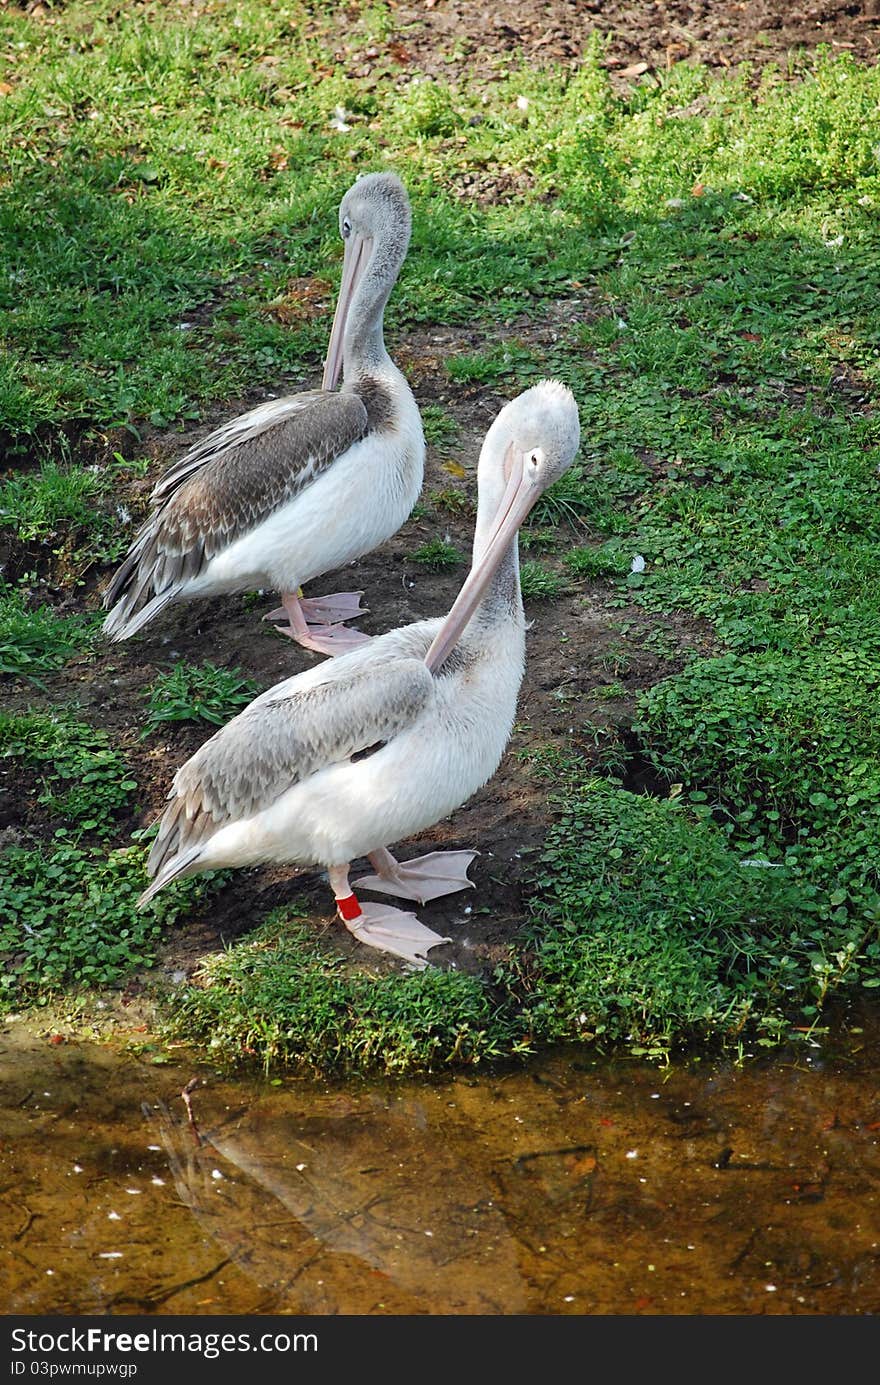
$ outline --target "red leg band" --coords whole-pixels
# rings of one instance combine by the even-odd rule
[[[350,896],[336,900],[337,911],[342,919],[346,921],[350,921],[355,919],[363,913],[355,895],[351,894]]]

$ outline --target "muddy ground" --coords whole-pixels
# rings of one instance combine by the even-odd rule
[[[523,879],[552,819],[548,783],[531,771],[519,752],[548,744],[579,751],[588,765],[598,763],[593,727],[619,728],[625,740],[639,691],[680,668],[691,651],[712,652],[710,628],[684,617],[651,618],[636,607],[618,606],[608,584],[576,581],[555,601],[528,601],[527,667],[514,736],[496,776],[470,802],[428,832],[395,846],[403,859],[434,848],[471,848],[481,852],[470,872],[476,888],[419,910],[425,922],[456,941],[432,952],[432,961],[482,971],[498,957],[523,919]],[[522,3],[511,9],[428,0],[425,5],[390,5],[398,23],[387,44],[403,44],[414,69],[453,78],[459,63],[490,80],[500,57],[518,45],[530,61],[576,61],[593,26],[611,35],[608,64],[622,81],[684,61],[700,61],[718,67],[785,61],[790,52],[822,43],[873,62],[880,39],[880,3],[788,6],[778,2],[727,4]],[[169,611],[132,641],[74,660],[50,683],[50,696],[5,678],[0,687],[0,707],[8,711],[69,701],[84,719],[107,728],[129,757],[139,784],[138,811],[125,828],[147,825],[159,814],[176,768],[213,732],[204,724],[179,724],[141,741],[147,687],[178,660],[242,668],[262,689],[321,660],[275,632],[261,617],[277,603],[268,591],[257,598],[229,597]],[[465,575],[466,565],[435,574],[412,560],[412,552],[433,538],[446,538],[469,554],[473,514],[433,505],[430,494],[441,489],[474,499],[477,456],[485,430],[507,397],[482,385],[452,386],[443,368],[448,356],[489,344],[481,331],[437,326],[387,342],[422,405],[439,404],[459,429],[449,442],[428,446],[422,513],[411,519],[383,549],[310,585],[306,595],[362,586],[369,612],[358,625],[375,635],[400,624],[446,613]],[[294,901],[306,904],[316,924],[347,955],[379,968],[399,965],[360,947],[334,920],[331,893],[320,872],[267,869],[241,871],[187,923],[175,926],[164,950],[163,970],[192,974],[204,954],[248,932],[272,907]],[[150,490],[163,469],[209,429],[272,395],[289,391],[290,381],[266,377],[246,396],[213,410],[196,429],[146,434],[150,473],[119,497],[138,519],[145,514]],[[527,345],[547,345],[591,306],[580,298],[551,306],[540,323],[514,323],[509,333]],[[113,567],[91,569],[79,588],[51,585],[38,595],[63,613],[96,608]],[[32,819],[32,808],[20,801],[24,787],[8,776],[0,796],[0,827]],[[356,23],[344,51],[353,64],[378,61],[359,47]],[[524,552],[569,579],[560,552]],[[131,455],[131,439],[108,435],[98,449],[109,460],[120,445]],[[321,362],[315,361],[310,378],[294,387],[318,385]],[[565,536],[571,544],[598,538],[587,530]],[[661,631],[662,655],[644,642]],[[631,786],[640,787],[637,762]]]

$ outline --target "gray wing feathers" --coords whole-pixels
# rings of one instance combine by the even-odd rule
[[[105,633],[111,639],[125,639],[179,594],[182,586],[200,573],[214,555],[296,496],[368,430],[365,404],[354,393],[313,391],[263,406],[222,427],[192,449],[158,482],[152,496],[153,510],[104,593]]]
[[[177,772],[146,869],[156,879],[148,894],[186,870],[203,842],[227,822],[248,818],[272,805],[285,791],[313,774],[388,739],[412,725],[434,696],[434,681],[425,664],[414,658],[383,661],[379,670],[371,667],[269,701],[261,699],[238,715],[198,750]]]
[[[295,396],[270,401],[226,423],[191,448],[163,474],[153,489],[151,499],[154,504],[168,498],[186,478],[209,461],[232,448],[245,445],[267,429],[299,413],[322,398],[323,391],[303,391]]]

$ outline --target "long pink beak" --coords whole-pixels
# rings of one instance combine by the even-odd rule
[[[336,387],[343,364],[344,339],[346,323],[352,301],[369,259],[372,248],[372,238],[354,235],[345,244],[342,278],[329,341],[322,382],[322,389],[331,391]]]
[[[512,468],[496,518],[481,554],[476,560],[442,626],[428,650],[425,660],[427,666],[432,672],[441,666],[458,641],[484,595],[501,561],[525,519],[542,493],[543,488],[527,479],[524,473],[524,459],[521,455]]]

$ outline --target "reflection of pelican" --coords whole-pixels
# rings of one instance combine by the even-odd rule
[[[425,620],[390,632],[336,660],[287,679],[261,695],[211,739],[177,772],[147,867],[154,880],[141,898],[142,905],[172,880],[210,869],[274,861],[327,866],[340,917],[359,940],[422,965],[425,949],[445,941],[410,914],[387,905],[359,904],[349,885],[349,862],[367,854],[377,873],[358,882],[364,888],[422,902],[470,886],[466,871],[474,853],[435,853],[401,865],[385,846],[436,823],[471,796],[497,769],[512,728],[524,661],[525,626],[518,574],[517,529],[541,494],[572,463],[579,441],[578,412],[571,390],[555,381],[544,381],[505,405],[487,433],[478,465],[479,501],[471,572],[446,619]]]
[[[105,634],[118,641],[134,634],[172,602],[263,587],[281,591],[283,606],[269,617],[290,620],[282,630],[307,648],[334,655],[367,639],[339,623],[360,613],[359,591],[306,600],[299,595],[301,584],[353,561],[389,539],[407,518],[423,484],[424,442],[419,412],[405,379],[388,356],[383,339],[383,312],[408,248],[411,220],[407,194],[395,174],[365,175],[344,196],[338,216],[345,245],[343,274],[321,388],[268,402],[224,425],[191,449],[161,478],[152,495],[153,510],[105,593]],[[333,392],[343,365],[344,386]]]
[[[186,1124],[163,1109],[143,1108],[168,1156],[178,1198],[194,1214],[203,1229],[242,1270],[265,1289],[285,1298],[280,1307],[302,1311],[337,1311],[340,1299],[348,1312],[371,1312],[380,1301],[386,1312],[519,1313],[527,1308],[517,1251],[485,1170],[460,1154],[473,1139],[473,1128],[446,1114],[449,1139],[438,1142],[434,1115],[420,1101],[367,1094],[311,1094],[298,1110],[288,1091],[262,1098],[248,1110],[201,1127],[202,1146],[197,1147]]]

